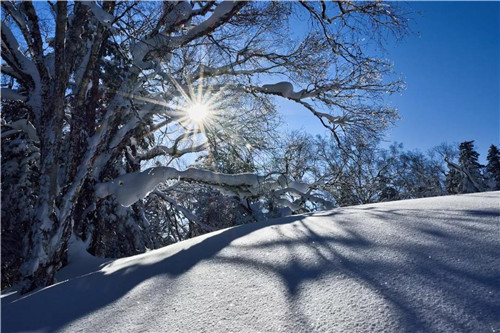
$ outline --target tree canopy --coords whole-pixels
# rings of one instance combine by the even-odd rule
[[[91,254],[114,256],[128,255],[161,246],[164,232],[150,223],[151,217],[189,220],[189,227],[211,230],[211,226],[198,218],[192,205],[206,186],[230,195],[241,216],[249,218],[283,206],[290,212],[298,211],[310,203],[328,206],[328,200],[317,196],[316,188],[293,179],[296,175],[274,169],[264,174],[256,161],[272,148],[279,119],[275,107],[277,99],[290,100],[315,116],[330,132],[337,145],[352,134],[363,141],[373,138],[396,118],[396,110],[385,106],[383,95],[400,90],[403,82],[392,74],[391,63],[374,51],[388,32],[400,36],[406,30],[406,20],[399,12],[396,3],[370,2],[299,2],[185,1],[151,2],[129,1],[49,2],[43,3],[2,1],[1,57],[2,85],[3,157],[12,162],[8,171],[17,177],[1,187],[5,196],[14,198],[1,208],[10,219],[2,233],[11,249],[22,243],[9,264],[11,283],[23,277],[26,290],[53,283],[55,272],[65,264],[67,244],[72,234],[86,241]],[[188,168],[180,164],[181,157],[198,152],[201,158]],[[296,21],[308,21],[308,31],[298,32],[293,26]],[[152,206],[168,210],[161,214],[151,211]],[[28,234],[25,238],[14,235],[21,230]],[[145,197],[155,192],[155,199]]]

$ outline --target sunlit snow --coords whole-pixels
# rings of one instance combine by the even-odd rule
[[[316,214],[295,216],[222,230],[143,254],[106,263],[82,253],[83,243],[73,243],[70,250],[70,264],[58,274],[59,284],[19,298],[15,293],[2,297],[2,332],[27,331],[50,332],[376,332],[494,332],[500,330],[500,295],[498,255],[500,251],[500,191],[475,194],[411,200],[341,208]]]

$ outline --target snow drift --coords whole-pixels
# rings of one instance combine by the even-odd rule
[[[492,332],[500,330],[500,286],[499,282],[500,226],[500,191],[475,194],[412,200],[343,208],[310,215],[297,216],[222,230],[144,254],[105,263],[81,253],[75,243],[70,254],[70,265],[60,272],[58,284],[20,298],[16,293],[2,297],[2,332],[26,331],[61,332],[315,332]]]

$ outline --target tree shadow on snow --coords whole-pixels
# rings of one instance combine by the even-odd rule
[[[274,220],[270,223],[260,222],[236,227],[224,230],[214,235],[199,236],[204,239],[200,243],[196,238],[186,241],[194,244],[171,255],[158,262],[147,265],[138,265],[128,266],[109,275],[105,275],[102,271],[93,272],[71,280],[65,281],[27,295],[16,300],[9,304],[2,298],[2,332],[12,332],[37,330],[49,332],[57,331],[73,321],[90,314],[118,300],[139,284],[155,276],[166,275],[174,278],[185,273],[202,261],[213,257],[220,251],[236,239],[263,228],[273,225],[290,223],[302,217],[293,216]]]
[[[500,308],[500,286],[496,267],[499,245],[495,237],[486,238],[479,230],[492,232],[491,215],[499,213],[480,210],[466,212],[450,209],[451,220],[439,215],[433,221],[406,220],[414,214],[408,210],[381,210],[371,207],[360,207],[320,214],[319,220],[307,220],[307,216],[297,216],[231,228],[205,238],[193,239],[189,246],[155,263],[130,265],[107,276],[101,271],[60,284],[2,308],[2,332],[32,330],[55,331],[120,299],[136,286],[152,278],[166,276],[174,280],[190,270],[201,262],[213,260],[213,270],[221,263],[252,270],[257,274],[263,270],[271,274],[283,285],[291,320],[295,320],[303,331],[314,331],[317,325],[303,309],[305,286],[310,282],[321,281],[336,276],[351,280],[378,295],[390,308],[391,314],[397,319],[397,327],[403,331],[472,331],[480,318],[496,318]],[[278,237],[269,241],[259,240],[244,245],[234,241],[263,228],[275,228]],[[358,217],[369,218],[370,225],[375,231],[387,224],[395,226],[400,239],[388,236],[372,239],[366,223],[360,223]],[[290,259],[285,264],[271,260],[264,262],[257,257],[244,254],[249,250],[288,254]],[[332,232],[324,233],[318,232],[321,222],[333,225]],[[282,233],[290,229],[293,223],[294,237],[288,237]],[[490,325],[500,325],[498,320]],[[307,257],[301,257],[301,253],[307,253]],[[228,248],[232,251],[221,251]]]

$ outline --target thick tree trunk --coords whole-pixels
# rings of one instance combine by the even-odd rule
[[[46,232],[37,230],[33,232],[31,239],[30,249],[33,249],[30,260],[23,264],[22,272],[24,277],[22,289],[22,293],[28,292],[37,288],[46,286],[54,283],[55,275],[57,271],[67,263],[67,247],[69,239],[71,235],[70,221],[66,220],[59,223],[59,221],[53,221],[56,227]]]
[[[69,74],[67,70],[65,46],[66,42],[67,16],[67,3],[59,1],[56,5],[57,12],[55,40],[54,74],[56,80],[52,83],[46,78],[42,84],[44,88],[43,95],[44,99],[39,112],[41,116],[41,125],[43,129],[40,138],[41,153],[40,183],[38,205],[38,215],[31,232],[29,244],[30,252],[22,270],[25,279],[23,287],[23,292],[53,283],[55,272],[65,263],[66,246],[70,236],[69,217],[60,220],[58,202],[60,198],[59,191],[59,159],[61,155],[63,121],[64,117],[66,87]]]

